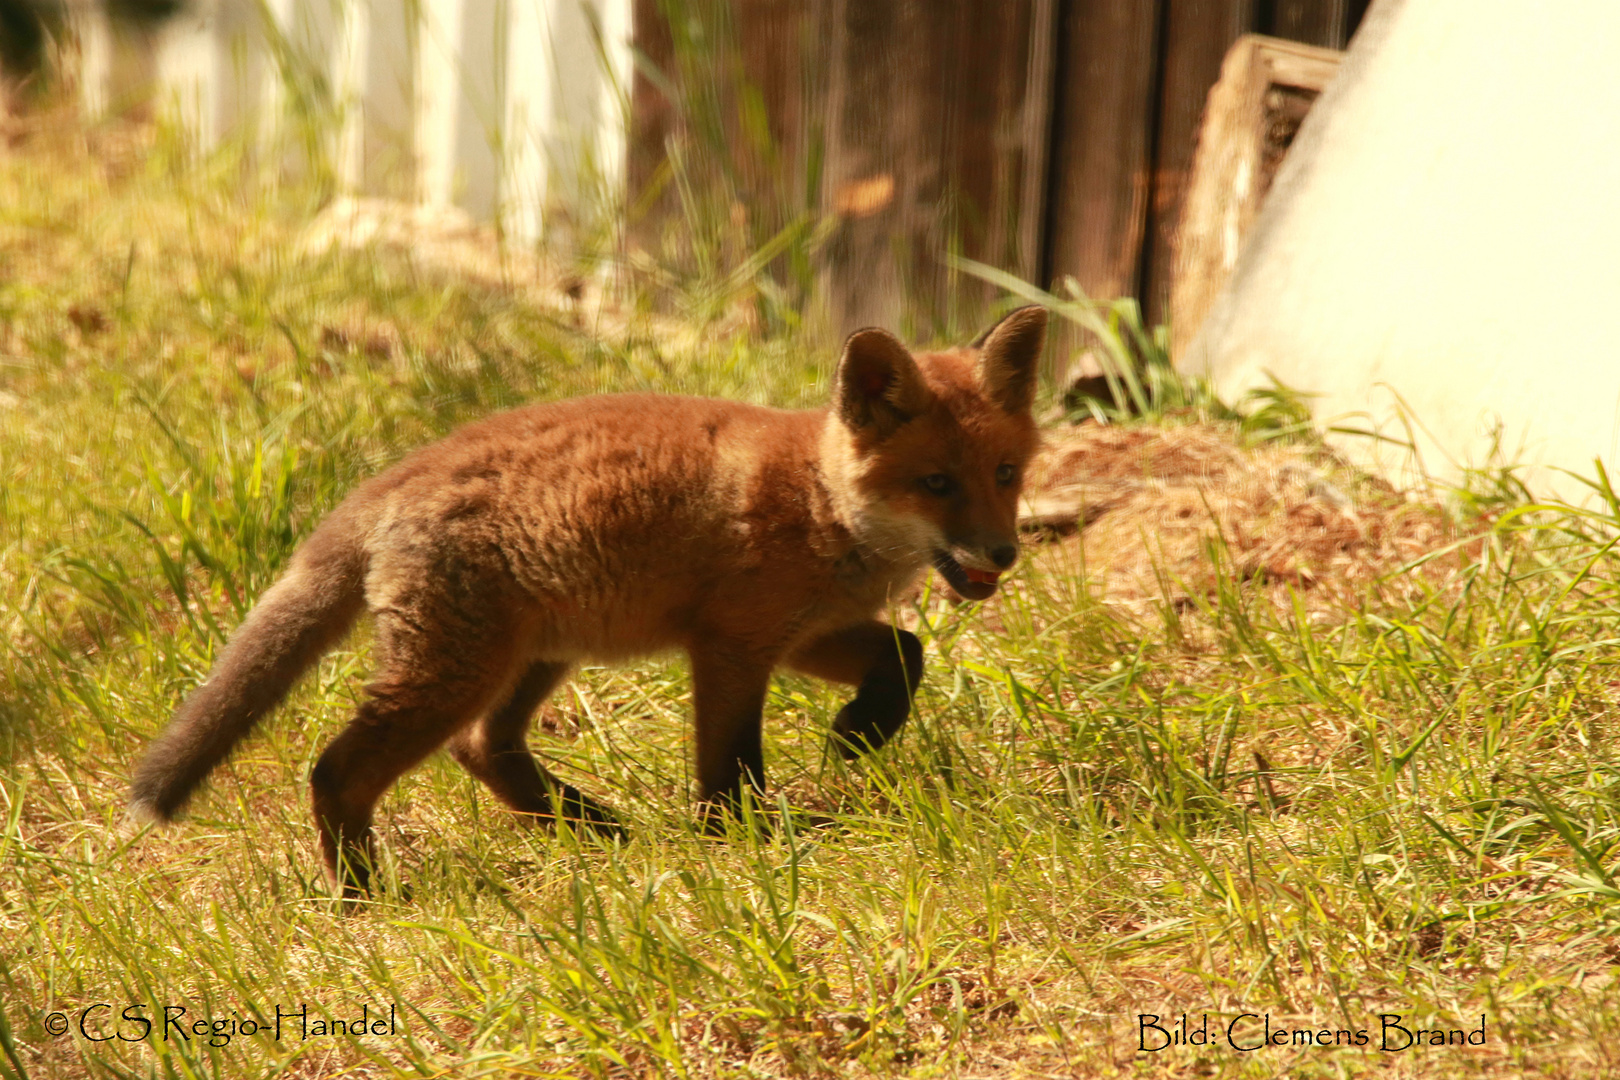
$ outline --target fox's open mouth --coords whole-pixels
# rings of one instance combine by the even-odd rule
[[[983,600],[994,594],[1000,574],[996,572],[965,568],[947,552],[940,551],[935,554],[933,565],[959,595],[968,600]]]

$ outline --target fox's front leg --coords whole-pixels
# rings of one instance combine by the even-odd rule
[[[874,620],[839,630],[808,643],[791,656],[788,663],[796,669],[825,679],[858,686],[857,695],[841,709],[833,723],[831,743],[846,760],[882,746],[900,729],[907,717],[923,671],[923,649],[920,640],[910,632]]]
[[[765,789],[761,733],[764,703],[774,659],[720,643],[692,646],[690,653],[692,671],[696,740],[696,763],[704,825],[711,830],[723,829],[725,817],[739,812],[745,785],[758,797]]]

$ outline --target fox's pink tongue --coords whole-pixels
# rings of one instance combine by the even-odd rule
[[[1000,572],[988,572],[970,568],[963,568],[965,575],[970,582],[995,585],[1000,577]]]

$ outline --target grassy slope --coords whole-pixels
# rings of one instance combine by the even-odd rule
[[[0,1074],[75,1075],[943,1075],[1469,1075],[1494,1072],[1584,1076],[1614,1061],[1620,1016],[1611,987],[1617,780],[1612,761],[1616,579],[1596,530],[1571,517],[1503,522],[1452,569],[1310,617],[1228,577],[1205,601],[1136,623],[1099,602],[1080,568],[1034,559],[989,611],[925,603],[916,613],[932,657],[916,723],[899,745],[857,774],[824,763],[819,738],[839,698],[817,684],[784,679],[769,706],[768,761],[787,800],[835,815],[834,831],[720,845],[689,833],[685,673],[674,663],[585,672],[549,716],[568,738],[537,739],[568,774],[624,811],[636,833],[619,851],[516,826],[447,761],[435,758],[386,799],[380,817],[390,880],[409,883],[357,917],[335,911],[317,878],[302,782],[319,747],[346,719],[364,678],[365,635],[338,651],[215,781],[179,829],[135,836],[120,820],[129,765],[302,534],[361,476],[462,421],[519,401],[630,387],[712,393],[797,405],[820,399],[827,360],[790,341],[720,340],[671,356],[650,340],[604,345],[505,295],[435,282],[381,258],[294,256],[291,206],[229,193],[234,185],[163,165],[108,170],[104,160],[50,148],[0,159],[0,618],[11,650],[0,658],[0,1000],[9,1028]],[[89,1030],[132,1002],[228,1022],[303,1007],[325,1019],[395,1009],[397,1034],[300,1039],[297,1034],[97,1042],[46,1033],[47,1015],[104,1002]],[[1370,1029],[1374,1048],[1232,1050],[1223,1032],[1240,1012],[1288,1029]],[[1209,1015],[1220,1045],[1137,1054],[1137,1013]],[[1381,1011],[1422,1027],[1487,1028],[1486,1047],[1376,1052]]]

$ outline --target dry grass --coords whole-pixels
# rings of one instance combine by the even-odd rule
[[[1211,423],[1119,427],[1088,423],[1048,433],[1048,448],[1032,478],[1022,519],[1024,528],[1068,548],[1059,558],[1090,568],[1105,603],[1134,609],[1165,602],[1186,606],[1194,596],[1213,596],[1218,580],[1237,578],[1258,584],[1277,603],[1292,603],[1287,594],[1299,594],[1311,608],[1354,605],[1371,585],[1400,589],[1399,570],[1421,564],[1432,582],[1465,566],[1470,552],[1453,544],[1461,535],[1456,520],[1435,495],[1398,493],[1377,479],[1346,466],[1316,444],[1282,443],[1247,445],[1234,424]],[[1457,553],[1450,561],[1426,558],[1449,548]]]

